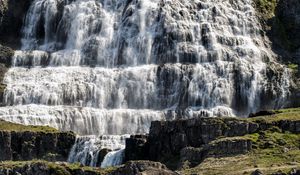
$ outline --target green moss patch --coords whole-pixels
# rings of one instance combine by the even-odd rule
[[[275,15],[275,11],[277,4],[278,1],[276,0],[255,0],[255,5],[258,11],[263,17],[263,18],[267,19],[271,18]]]
[[[2,120],[0,120],[0,131],[12,131],[23,132],[27,131],[36,132],[46,132],[55,133],[60,132],[56,129],[48,126],[27,126],[19,124],[17,124],[9,122]]]

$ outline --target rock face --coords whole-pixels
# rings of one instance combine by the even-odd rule
[[[126,139],[126,144],[125,155],[128,155],[124,158],[127,159],[124,161],[133,160],[137,160],[142,158],[144,159],[148,159],[149,156],[148,156],[147,152],[148,148],[146,145],[147,140],[148,136],[144,135],[136,135],[134,136],[129,137],[131,138]]]
[[[14,52],[11,48],[4,46],[3,47],[0,43],[0,63],[6,66],[7,67],[9,67],[11,64],[11,59],[14,53]]]
[[[55,160],[66,161],[70,150],[75,141],[75,136],[72,132],[58,133],[28,132],[1,131],[0,131],[0,161],[9,160],[22,160],[43,159],[52,161]]]
[[[31,2],[33,0],[0,0],[0,43],[4,43],[6,45],[14,48],[18,48],[20,45],[21,30],[23,23],[24,18]]]
[[[276,10],[276,19],[275,24],[276,23],[273,27],[276,35],[271,37],[276,37],[273,39],[277,39],[278,36],[280,40],[274,40],[276,44],[280,46],[285,49],[287,55],[284,56],[288,58],[289,59],[293,59],[289,61],[296,61],[299,65],[300,61],[300,1],[298,0],[280,0],[278,3]]]
[[[199,118],[197,119],[186,120],[167,122],[152,122],[148,141],[149,147],[149,155],[151,160],[159,160],[166,156],[171,155],[175,155],[179,153],[181,149],[189,146],[196,147],[200,147],[209,143],[217,138],[221,136],[229,137],[238,136],[242,136],[246,134],[250,134],[256,132],[259,128],[258,124],[242,120],[231,119],[205,118]]]
[[[226,139],[222,140],[222,139],[203,146],[199,148],[189,147],[183,148],[180,152],[180,161],[182,165],[179,165],[181,168],[185,162],[186,161],[188,161],[190,165],[188,165],[193,167],[200,164],[206,157],[211,156],[217,157],[235,155],[240,154],[244,154],[251,150],[252,148],[252,144],[251,140],[245,139]]]
[[[243,137],[237,137],[266,130],[275,126],[279,128],[283,131],[288,131],[294,133],[300,133],[300,120],[278,120],[270,123],[268,120],[258,119],[252,121],[250,120],[231,118],[194,118],[196,119],[173,121],[156,121],[152,123],[149,136],[133,136],[126,140],[125,160],[130,160],[147,159],[155,161],[159,161],[166,163],[174,159],[177,162],[183,162],[187,160],[193,165],[198,164],[208,156],[214,156],[214,157],[235,155],[240,154],[244,154],[252,149],[252,143],[250,139]],[[178,167],[182,165],[174,165]]]
[[[166,166],[158,162],[144,161],[128,161],[123,167],[119,168],[110,175],[114,175],[155,175],[175,175],[178,174],[169,170],[168,170]]]

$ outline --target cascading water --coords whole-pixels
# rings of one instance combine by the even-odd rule
[[[108,135],[106,136],[104,135],[99,137],[91,136],[84,136],[78,137],[70,153],[68,161],[71,162],[79,162],[84,165],[95,166],[100,166],[104,168],[110,166],[118,165],[118,164],[122,163],[122,160],[125,146],[125,139],[130,137],[128,136],[130,135]],[[105,157],[101,154],[102,151],[107,152],[109,152]]]
[[[289,71],[276,62],[261,31],[251,0],[214,1],[202,0],[52,0],[34,0],[27,14],[23,28],[22,49],[14,53],[13,66],[6,74],[3,82],[7,85],[4,95],[4,107],[0,107],[0,117],[13,122],[37,125],[49,125],[62,130],[72,130],[82,135],[95,135],[87,137],[79,137],[70,154],[69,162],[80,162],[87,165],[101,165],[97,163],[99,149],[106,148],[112,150],[103,160],[101,167],[115,165],[121,162],[123,146],[112,149],[113,145],[101,147],[102,137],[97,135],[122,135],[148,132],[151,120],[169,120],[183,117],[247,115],[261,109],[282,107],[289,94]],[[267,75],[273,65],[277,68],[276,80]]]

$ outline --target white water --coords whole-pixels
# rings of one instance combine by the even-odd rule
[[[104,168],[108,166],[112,166],[120,164],[122,161],[123,156],[120,155],[123,151],[125,147],[125,139],[130,137],[128,136],[130,135],[103,135],[98,137],[94,136],[82,136],[77,138],[75,143],[70,153],[68,161],[73,163],[74,162],[79,162],[84,165],[95,166],[100,165]],[[104,158],[103,163],[99,162],[100,151],[104,149],[110,149],[111,151]],[[104,161],[105,159],[106,163]]]
[[[38,125],[48,125],[63,130],[72,130],[82,135],[122,135],[148,132],[152,120],[169,120],[179,118],[230,116],[239,115],[244,116],[262,109],[282,107],[289,94],[289,71],[282,66],[276,63],[275,55],[269,48],[265,38],[261,34],[262,29],[256,16],[251,0],[237,0],[229,1],[217,0],[212,2],[205,0],[136,0],[132,1],[114,0],[76,0],[72,1],[56,0],[35,0],[28,11],[23,28],[22,49],[14,53],[13,66],[7,73],[3,81],[7,86],[4,95],[4,107],[0,107],[0,118],[18,123]],[[95,139],[88,137],[85,139],[78,139],[74,146],[79,148],[71,152],[70,161],[94,166],[95,153],[101,148],[94,145]],[[121,147],[107,155],[101,165],[104,167],[121,163],[123,152]],[[270,67],[277,73],[269,78]]]

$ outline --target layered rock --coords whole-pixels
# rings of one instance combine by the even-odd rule
[[[260,132],[277,126],[281,131],[288,131],[292,133],[299,134],[300,120],[298,120],[270,117],[271,116],[264,118],[260,117],[252,119],[220,118],[197,118],[188,120],[170,121],[157,121],[152,123],[149,136],[133,136],[126,141],[126,149],[125,154],[126,160],[149,159],[166,163],[170,166],[174,166],[178,169],[178,162],[182,162],[188,161],[193,165],[199,164],[204,159],[211,156],[216,157],[230,156],[240,154],[244,154],[248,152],[252,149],[252,140],[247,137],[237,137]],[[175,165],[169,165],[169,161],[177,162]]]
[[[224,139],[216,140],[209,144],[203,146],[199,148],[189,147],[183,148],[180,152],[180,161],[181,165],[178,166],[183,167],[185,162],[188,161],[189,165],[193,167],[199,164],[206,158],[209,156],[219,157],[226,156],[242,154],[246,154],[248,152],[252,149],[252,144],[251,140],[242,138],[238,138],[230,139],[226,138]]]
[[[164,157],[170,155],[175,155],[179,153],[181,149],[191,146],[194,147],[200,147],[207,144],[216,139],[220,137],[225,137],[242,136],[248,134],[254,133],[259,129],[259,125],[255,123],[244,120],[240,120],[232,118],[218,119],[220,118],[199,118],[197,119],[185,120],[166,122],[153,122],[150,130],[148,142],[149,146],[149,155],[151,160],[159,160]]]
[[[44,159],[52,161],[55,160],[66,161],[70,150],[75,141],[75,135],[70,132],[58,133],[60,132],[54,133],[35,132],[27,131],[23,132],[9,131],[0,131],[0,161],[9,160],[21,160]]]

